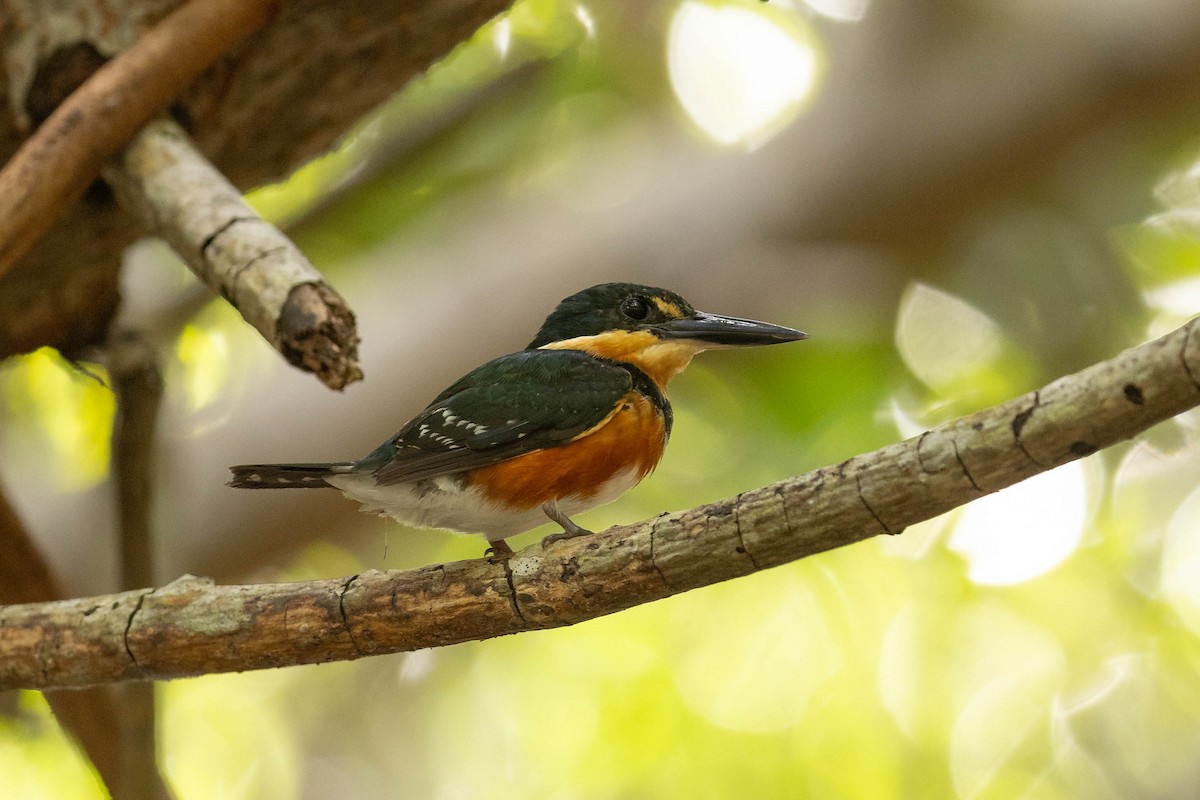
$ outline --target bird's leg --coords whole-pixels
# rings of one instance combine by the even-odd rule
[[[514,555],[514,552],[504,539],[489,540],[489,546],[483,555],[493,562],[502,561],[507,561],[510,557]]]
[[[543,548],[548,544],[556,541],[593,533],[579,526],[559,510],[555,501],[551,500],[542,506],[543,512],[553,521],[563,527],[563,532],[546,536],[542,541]]]

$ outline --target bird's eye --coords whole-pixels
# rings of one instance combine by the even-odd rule
[[[620,304],[620,312],[626,317],[633,320],[638,321],[644,320],[649,315],[650,309],[649,303],[643,298],[634,296],[627,298]]]

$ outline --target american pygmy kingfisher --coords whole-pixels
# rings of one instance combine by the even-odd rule
[[[445,390],[387,441],[361,460],[341,463],[243,465],[232,467],[234,488],[288,488],[333,487],[363,504],[363,510],[389,515],[409,525],[483,534],[498,556],[513,553],[504,539],[552,520],[564,529],[557,537],[587,533],[569,517],[613,500],[642,480],[659,463],[672,427],[672,410],[664,392],[667,382],[687,366],[695,354],[706,349],[776,344],[807,338],[803,332],[772,324],[700,312],[675,292],[628,283],[607,283],[588,288],[561,301],[526,349],[485,362]]]

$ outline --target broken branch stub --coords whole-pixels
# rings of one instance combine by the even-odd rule
[[[198,277],[229,301],[253,327],[294,366],[313,373],[330,388],[339,389],[363,377],[357,361],[358,337],[353,313],[338,294],[292,242],[274,226],[261,218],[246,204],[238,190],[200,154],[184,130],[172,120],[160,119],[147,124],[123,152],[105,167],[103,174],[124,207],[152,232],[167,241]]]

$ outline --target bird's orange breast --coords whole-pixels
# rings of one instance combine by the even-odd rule
[[[522,509],[535,508],[549,501],[573,496],[585,500],[593,498],[613,477],[630,469],[639,481],[654,469],[663,454],[666,438],[663,418],[650,400],[637,391],[624,396],[614,412],[600,425],[561,446],[534,451],[471,472],[471,484],[482,489],[486,497],[504,506]]]

